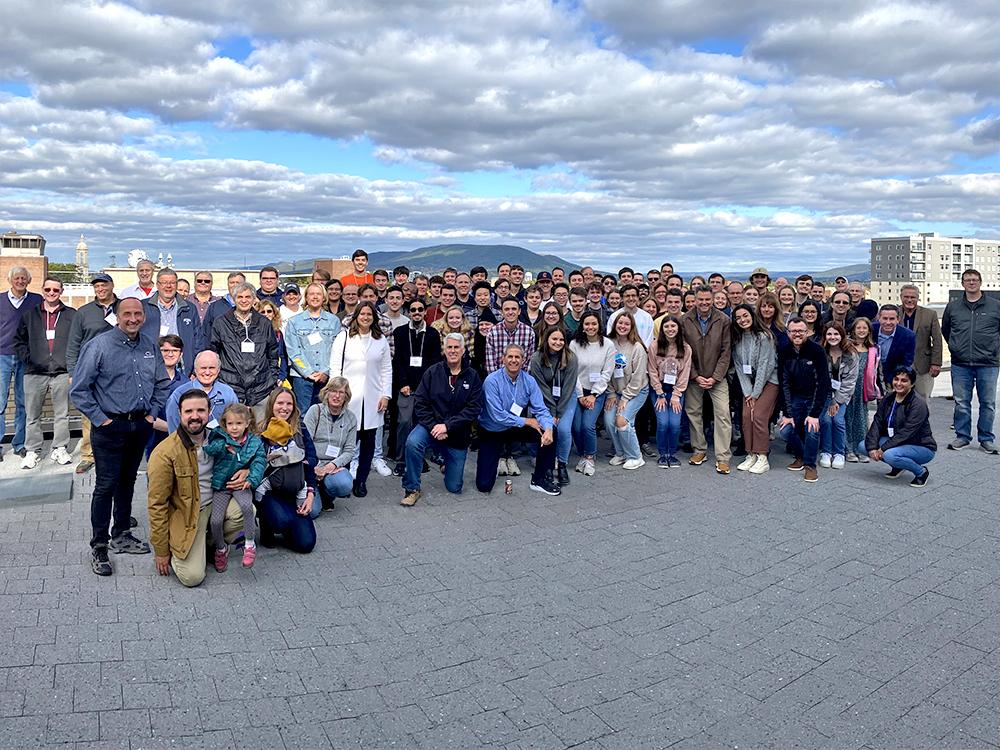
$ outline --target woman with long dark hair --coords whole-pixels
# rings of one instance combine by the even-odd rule
[[[589,309],[581,317],[580,323],[570,345],[570,351],[576,356],[578,365],[578,376],[575,390],[578,406],[573,419],[572,432],[581,459],[575,470],[587,476],[593,476],[596,469],[595,459],[597,447],[596,423],[603,411],[609,385],[615,365],[615,346],[603,333],[602,315]]]
[[[576,355],[568,348],[566,329],[557,325],[544,329],[539,336],[539,347],[530,359],[529,372],[536,381],[555,424],[556,464],[555,480],[561,487],[570,484],[567,465],[572,439],[572,430],[577,404],[575,395],[578,370]],[[546,306],[545,311],[559,307],[553,302]]]
[[[731,336],[733,356],[732,363],[743,394],[742,405],[742,425],[747,457],[737,466],[738,470],[760,475],[769,470],[770,422],[778,396],[777,352],[774,339],[769,330],[765,329],[749,304],[738,304],[733,311]]]
[[[668,314],[662,319],[658,336],[649,346],[647,364],[650,391],[649,396],[652,402],[656,421],[656,440],[659,457],[656,465],[660,468],[678,468],[682,465],[676,457],[680,433],[684,397],[690,374],[692,350],[685,340],[680,319]]]

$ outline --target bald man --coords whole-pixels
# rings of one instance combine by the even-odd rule
[[[211,413],[208,426],[213,427],[217,425],[223,411],[228,404],[239,402],[233,388],[218,380],[220,369],[219,355],[209,349],[198,354],[194,361],[194,373],[195,379],[176,388],[168,399],[166,409],[168,433],[174,432],[180,424],[179,399],[186,392],[195,388],[201,389],[208,395]]]

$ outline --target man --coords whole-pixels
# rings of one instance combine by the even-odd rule
[[[227,275],[227,286],[228,292],[225,296],[218,298],[210,304],[202,320],[202,340],[206,345],[210,340],[215,320],[229,313],[235,305],[234,290],[239,286],[246,283],[244,274],[235,270]],[[197,279],[201,276],[200,272],[196,278],[196,286],[198,286]]]
[[[454,267],[448,267],[442,272],[443,284],[450,284],[454,286],[456,281],[458,272]]]
[[[472,287],[472,280],[470,274],[462,272],[456,275],[455,283],[456,293],[456,304],[460,305],[465,313],[467,314],[477,306],[471,293]]]
[[[860,282],[851,282],[848,286],[848,292],[851,297],[853,309],[856,316],[863,316],[873,321],[879,316],[879,308],[876,302],[865,298],[866,292],[864,285]]]
[[[429,304],[428,300],[429,294],[429,277],[420,273],[414,279],[414,284],[416,288],[417,297],[425,304],[425,306]]]
[[[511,283],[511,293],[513,297],[517,299],[520,304],[523,304],[525,290],[523,286],[523,282],[525,277],[525,269],[519,265],[512,265],[510,269],[509,279]]]
[[[467,452],[471,439],[471,426],[481,410],[482,384],[478,374],[467,364],[463,364],[463,356],[466,349],[464,337],[457,333],[450,333],[444,338],[444,361],[432,365],[424,374],[414,395],[415,424],[405,441],[405,471],[402,482],[404,496],[400,504],[411,508],[421,496],[421,476],[426,451],[433,443],[444,460],[444,483],[447,491],[456,494],[461,493]]]
[[[674,274],[674,266],[669,262],[663,262],[660,267],[660,273],[661,279],[670,275]]]
[[[512,298],[508,298],[503,301],[501,308],[502,322],[494,326],[486,338],[485,368],[487,373],[491,373],[502,368],[504,360],[504,352],[510,345],[515,345],[521,348],[522,352],[527,351],[534,352],[536,340],[534,330],[529,326],[519,321],[520,307],[517,301]],[[528,360],[522,357],[524,369],[528,369]]]
[[[552,294],[552,300],[558,304],[562,310],[566,310],[569,303],[569,296],[570,290],[568,285],[564,282],[558,282],[553,285]]]
[[[353,269],[351,273],[347,274],[340,279],[342,284],[345,288],[350,284],[360,287],[363,284],[373,284],[374,280],[373,274],[366,270],[368,265],[369,259],[367,252],[362,249],[356,249],[351,257]]]
[[[209,399],[210,413],[206,426],[210,429],[219,426],[219,421],[226,406],[232,403],[238,403],[238,399],[232,388],[218,379],[220,371],[220,359],[214,351],[206,350],[196,356],[194,362],[194,379],[178,386],[170,394],[165,409],[168,433],[177,430],[180,424],[179,399],[188,391],[198,389],[204,392]]]
[[[66,449],[69,441],[69,379],[66,355],[67,346],[76,310],[63,304],[61,297],[63,286],[61,281],[50,277],[43,281],[43,303],[30,309],[21,317],[14,344],[17,356],[24,364],[24,385],[26,416],[26,452],[21,462],[21,469],[32,469],[37,466],[44,440],[41,425],[42,408],[46,394],[50,394],[53,413],[53,436],[50,458],[60,465],[69,464],[72,460]]]
[[[948,447],[957,451],[971,443],[972,392],[974,388],[978,396],[979,414],[977,425],[977,438],[983,450],[991,454],[998,454],[993,431],[998,374],[1000,370],[1000,302],[981,291],[982,276],[976,269],[966,269],[962,275],[963,295],[946,306],[941,328],[951,354],[951,376],[955,403],[954,418],[956,438]]]
[[[886,381],[891,381],[893,375],[900,366],[912,367],[915,355],[916,337],[913,332],[899,325],[899,309],[894,305],[883,305],[879,312],[879,327],[877,335],[877,345],[879,350],[882,372]]]
[[[831,397],[831,380],[826,355],[822,347],[808,337],[806,322],[797,316],[792,316],[785,327],[790,341],[778,351],[778,373],[782,416],[778,422],[781,434],[794,456],[794,462],[787,468],[792,471],[804,470],[804,479],[808,482],[815,482],[819,478],[816,466],[820,435],[819,417]]]
[[[359,303],[359,287],[353,283],[343,286],[341,298],[345,309],[338,316],[343,326],[348,326]]]
[[[26,268],[14,265],[8,273],[9,291],[0,294],[0,388],[3,398],[3,406],[0,412],[0,439],[6,434],[6,422],[10,400],[11,385],[14,393],[14,433],[12,441],[13,452],[23,457],[25,450],[26,417],[24,387],[24,362],[17,357],[14,347],[15,338],[22,318],[28,311],[42,304],[42,295],[26,291],[32,277]]]
[[[714,445],[716,456],[716,472],[725,475],[730,474],[730,447],[732,426],[729,409],[729,394],[726,376],[731,358],[731,334],[729,318],[713,307],[713,292],[708,286],[697,288],[694,308],[683,316],[682,325],[685,340],[692,348],[691,377],[685,396],[685,410],[690,423],[691,441],[695,452],[689,460],[690,465],[701,465],[707,458],[707,441],[703,420],[703,406],[706,393],[711,400],[714,417]]]
[[[917,374],[915,390],[927,400],[933,391],[934,379],[940,374],[942,361],[942,334],[937,312],[919,305],[919,290],[915,285],[907,284],[902,286],[900,292],[903,327],[914,332],[916,337],[913,367]]]
[[[546,406],[537,383],[531,375],[522,369],[526,364],[524,350],[516,344],[508,344],[503,351],[503,367],[488,375],[483,385],[483,397],[479,420],[480,443],[476,471],[476,484],[479,491],[489,493],[495,485],[501,454],[507,446],[514,442],[538,443],[535,467],[529,485],[531,490],[553,496],[561,494],[561,488],[547,476],[555,467],[555,445],[553,439],[553,418]]]
[[[634,277],[634,270],[628,266],[620,268],[617,275],[617,284],[621,287],[633,283]]]
[[[271,322],[252,308],[256,297],[254,286],[244,283],[235,288],[235,307],[225,315],[215,321],[208,346],[220,356],[220,376],[225,383],[232,387],[240,402],[250,406],[258,423],[264,422],[267,397],[278,383],[278,344]]]
[[[579,325],[581,319],[586,310],[587,302],[587,291],[582,287],[575,287],[570,291],[569,304],[569,309],[564,317],[564,322],[567,327],[570,336],[574,335]]]
[[[582,272],[578,270],[572,270],[568,275],[567,282],[570,289],[577,287],[582,287],[586,290],[586,284]]]
[[[408,303],[412,300],[418,297],[417,285],[412,282],[406,282],[401,287],[403,294],[404,304]]]
[[[785,286],[788,286],[789,284],[788,280],[784,277],[777,277],[774,282],[774,292],[777,294],[778,291]]]
[[[180,583],[188,587],[197,586],[204,580],[207,560],[206,547],[213,491],[211,485],[214,460],[203,451],[210,414],[209,397],[201,389],[193,388],[184,392],[178,401],[178,427],[152,451],[147,467],[150,540],[154,549],[156,569],[159,575],[168,575],[172,568]],[[223,524],[223,535],[230,544],[244,527],[243,515],[236,500],[230,499]],[[247,469],[240,469],[226,485],[229,490],[246,489]]]
[[[153,276],[155,268],[153,262],[147,259],[139,261],[136,266],[137,283],[126,287],[121,293],[121,299],[133,298],[144,300],[152,296],[154,292]]]
[[[821,314],[825,314],[828,310],[828,306],[826,298],[826,288],[824,283],[818,280],[814,280],[811,288],[810,295],[811,299],[819,305],[821,310]]]
[[[803,274],[795,278],[795,288],[796,294],[795,303],[797,309],[804,302],[811,297],[813,282],[811,275]]]
[[[256,292],[258,299],[271,301],[276,307],[280,308],[282,303],[282,291],[278,288],[279,280],[279,274],[277,269],[273,266],[268,265],[261,268],[260,275],[260,287]]]
[[[497,267],[497,279],[509,279],[511,274],[512,266],[510,263],[504,262],[500,262]]]
[[[834,281],[835,291],[842,292],[847,292],[849,285],[847,278],[844,276],[837,276]]]
[[[744,291],[742,283],[735,281],[728,283],[726,291],[728,302],[728,307],[731,313],[732,309],[743,302],[743,295]]]
[[[544,307],[547,302],[552,299],[552,293],[554,282],[551,273],[543,271],[538,274],[536,283],[541,295],[541,307]]]
[[[208,310],[211,304],[220,298],[212,293],[213,275],[207,271],[198,271],[195,275],[194,285],[195,283],[194,293],[186,300],[194,306],[198,314],[200,324],[205,332],[204,321]]]
[[[709,275],[708,281],[708,285],[713,294],[719,291],[723,291],[725,284],[725,277],[720,273],[716,272]]]
[[[653,338],[653,320],[650,314],[638,307],[639,303],[639,294],[637,289],[633,284],[628,284],[621,289],[623,307],[611,314],[606,325],[606,332],[609,337],[613,337],[614,325],[618,316],[625,312],[630,313],[635,321],[637,332],[645,347],[649,346]]]
[[[660,272],[655,269],[649,269],[646,274],[646,280],[648,284],[652,287],[660,281]]]
[[[761,294],[767,290],[770,280],[768,270],[763,267],[758,267],[751,272],[750,279],[750,284],[760,292]]]
[[[598,280],[593,280],[587,287],[587,306],[585,312],[593,312],[599,315],[602,326],[606,327],[609,314],[609,310],[604,304],[604,291],[602,282]]]
[[[191,288],[190,283],[187,279],[181,278],[177,282],[177,293],[180,298],[186,301],[189,297],[191,293]],[[199,326],[200,324],[200,317],[199,319]]]
[[[380,303],[384,302],[389,283],[388,272],[383,269],[376,269],[372,275],[373,281],[372,283],[375,289],[378,302]]]
[[[684,284],[683,277],[674,273],[670,273],[666,279],[666,283],[668,290],[677,290],[681,292],[683,298]]]
[[[393,284],[400,287],[409,282],[410,270],[404,264],[393,268]]]
[[[178,299],[176,293],[177,273],[169,268],[163,268],[156,273],[156,295],[143,301],[145,318],[142,332],[154,340],[158,340],[160,336],[171,334],[179,336],[184,344],[182,359],[183,372],[188,376],[192,372],[195,355],[203,349],[202,333],[196,309],[188,302]]]
[[[91,440],[95,461],[95,482],[91,500],[92,550],[91,566],[94,574],[109,577],[114,572],[108,556],[108,549],[118,554],[147,554],[150,547],[130,533],[131,508],[137,471],[152,430],[152,423],[165,404],[169,380],[155,341],[141,332],[145,307],[139,299],[129,298],[121,301],[118,306],[116,327],[97,336],[83,346],[74,374],[70,396],[74,404],[93,424]]]
[[[385,309],[384,316],[390,323],[392,327],[390,333],[396,329],[409,324],[409,317],[401,311],[404,303],[404,292],[402,288],[394,285],[387,289],[385,297]]]
[[[563,283],[565,279],[565,270],[561,267],[556,266],[552,269],[551,273],[553,284]]]
[[[323,284],[325,288],[332,277],[330,272],[326,269],[315,266],[310,278],[310,282],[317,282]]]
[[[470,277],[473,285],[482,282],[488,281],[488,275],[486,267],[479,265],[470,268]]]
[[[440,291],[439,301],[437,305],[428,309],[425,318],[426,323],[429,325],[444,317],[448,309],[456,304],[457,295],[457,291],[454,285],[448,284],[443,284]]]
[[[429,367],[441,361],[442,356],[441,341],[438,331],[427,325],[425,321],[426,306],[421,299],[413,299],[407,308],[410,323],[393,331],[392,364],[392,390],[398,396],[391,400],[389,408],[390,434],[396,435],[393,444],[397,463],[394,473],[402,477],[404,468],[403,461],[403,450],[415,420],[413,395],[419,386],[423,376]]]
[[[580,269],[582,274],[585,287],[589,289],[591,282],[592,284],[596,280],[595,272],[593,268],[589,266],[585,266]]]
[[[289,283],[285,286],[282,298],[283,302],[279,308],[282,330],[284,331],[290,319],[303,312],[303,308],[301,302],[301,291],[298,285],[293,283]]]
[[[117,317],[116,313],[119,300],[115,294],[112,277],[104,272],[94,276],[91,282],[94,290],[95,299],[79,308],[74,317],[67,344],[66,356],[68,373],[73,376],[82,346],[95,337],[117,325]],[[87,416],[82,416],[82,436],[78,446],[80,453],[80,460],[74,472],[82,475],[93,468],[94,460],[90,437],[92,426]]]

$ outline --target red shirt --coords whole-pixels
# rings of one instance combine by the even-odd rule
[[[353,272],[340,278],[342,286],[346,286],[349,284],[353,284],[359,287],[364,284],[374,284],[373,273],[367,272],[361,276]]]

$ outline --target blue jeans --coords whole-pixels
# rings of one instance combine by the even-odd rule
[[[23,380],[24,372],[24,363],[14,355],[0,355],[0,391],[3,397],[3,404],[0,410],[0,440],[6,433],[6,426],[7,410],[10,403],[10,388],[13,383],[14,395],[14,433],[12,441],[12,448],[16,452],[24,448],[25,444],[26,414]]]
[[[797,458],[801,459],[805,466],[815,468],[820,440],[820,432],[811,432],[806,429],[805,420],[808,416],[808,411],[811,401],[806,399],[799,399],[793,398],[791,404],[785,406],[784,417],[791,417],[794,421],[792,425],[787,425],[781,429],[781,437],[787,442],[789,450]]]
[[[899,469],[913,473],[915,477],[923,476],[925,470],[923,466],[933,459],[935,452],[925,446],[909,445],[903,445],[886,450],[883,455],[883,461],[895,469]],[[883,445],[888,441],[888,437],[882,437],[879,445]]]
[[[971,441],[972,393],[974,387],[978,395],[979,405],[979,415],[977,423],[977,438],[980,443],[994,441],[993,425],[995,413],[998,374],[1000,367],[968,367],[951,363],[951,375],[954,398],[954,424],[956,437]]]
[[[555,436],[557,460],[565,464],[569,459],[569,455],[573,440],[573,431],[576,412],[581,409],[575,396],[569,403],[567,408],[555,428]]]
[[[329,474],[323,477],[320,481],[320,486],[321,492],[331,499],[350,497],[353,487],[353,480],[349,471],[345,469],[334,474]],[[310,516],[314,519],[319,516],[322,511],[322,505],[321,498],[315,498]]]
[[[597,440],[596,427],[597,421],[602,413],[607,394],[605,392],[596,397],[594,407],[590,409],[585,409],[578,404],[572,420],[572,434],[576,444],[578,454],[582,456],[595,456],[597,449]]]
[[[296,402],[301,413],[304,414],[310,406],[319,402],[318,394],[322,387],[322,385],[306,378],[300,377],[289,377],[288,379],[292,387]]]
[[[665,386],[663,391],[666,396],[665,408],[661,411],[656,411],[656,392],[650,392],[649,396],[653,405],[656,422],[656,440],[658,452],[661,457],[674,457],[677,451],[681,427],[681,419],[684,413],[683,405],[684,399],[681,394],[680,403],[681,410],[677,413],[672,410],[670,401],[673,391],[673,386]]]
[[[280,493],[267,493],[260,502],[258,509],[258,519],[260,524],[262,545],[269,546],[274,545],[274,534],[282,535],[282,545],[289,550],[303,554],[311,552],[316,542],[316,530],[311,516],[302,516],[297,513],[295,497]]]
[[[846,419],[847,405],[841,405],[835,417],[830,417],[828,411],[829,403],[824,409],[820,417],[820,452],[835,455],[844,455],[846,447]]]
[[[613,443],[615,454],[633,460],[641,458],[640,448],[635,428],[636,415],[646,400],[649,386],[644,386],[638,394],[627,403],[622,415],[628,423],[624,429],[620,429],[615,425],[617,408],[604,412],[605,427]]]
[[[405,442],[405,470],[402,482],[404,492],[421,491],[421,475],[426,451],[433,445],[444,458],[444,485],[450,493],[459,494],[462,490],[467,450],[449,447],[441,441],[434,439],[424,425],[416,424],[410,432]]]

